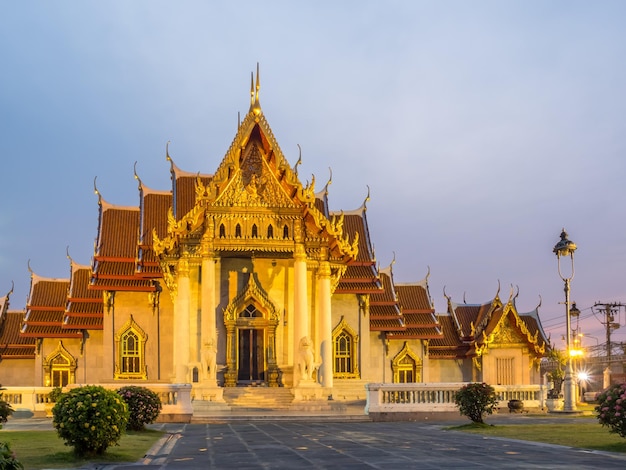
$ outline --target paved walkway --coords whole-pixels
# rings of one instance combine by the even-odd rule
[[[466,423],[466,419],[446,423],[403,422],[333,422],[329,420],[316,420],[312,417],[308,420],[301,420],[218,421],[202,424],[159,424],[151,426],[167,433],[149,452],[140,463],[118,465],[90,465],[90,469],[120,470],[125,469],[229,469],[245,470],[252,469],[429,469],[589,469],[626,467],[626,454],[596,452],[559,446],[475,435],[446,429],[450,425]],[[581,418],[539,417],[506,414],[488,417],[491,424],[576,421]],[[31,428],[51,429],[50,420],[10,420],[6,429],[26,429],[29,421]]]

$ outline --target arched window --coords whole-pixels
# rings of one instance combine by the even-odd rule
[[[52,387],[63,387],[76,382],[75,381],[76,361],[72,355],[66,350],[61,341],[56,349],[44,359],[43,367],[45,376],[44,381],[44,385]]]
[[[134,379],[147,379],[145,359],[145,344],[148,337],[144,332],[135,322],[131,314],[130,319],[120,330],[115,336],[115,340],[117,347],[117,362],[115,366],[115,378]]]
[[[235,237],[237,238],[241,238],[241,228],[240,224],[237,224],[235,228]]]
[[[251,233],[252,238],[257,238],[258,236],[258,232],[257,225],[253,223]]]
[[[359,338],[355,331],[343,320],[333,331],[333,355],[334,359],[333,366],[334,378],[359,378],[358,351],[358,344]]]
[[[219,238],[225,238],[226,236],[225,232],[225,228],[224,224],[220,224],[219,231]]]
[[[420,359],[409,347],[406,341],[403,348],[394,358],[392,362],[393,378],[393,383],[410,383],[421,382],[422,363]]]
[[[283,228],[283,238],[285,239],[289,238],[289,229],[286,223]]]
[[[269,239],[273,239],[273,226],[270,224],[267,229],[267,238]]]
[[[121,338],[120,367],[121,374],[129,374],[140,373],[141,367],[141,360],[140,343],[139,338],[136,332],[132,330],[129,330],[124,333]]]
[[[262,313],[252,304],[249,304],[239,315],[239,317],[246,318],[254,318],[263,317]]]

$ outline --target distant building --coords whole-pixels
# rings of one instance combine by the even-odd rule
[[[249,109],[229,149],[213,175],[181,171],[168,154],[173,187],[163,191],[151,190],[139,179],[137,207],[115,206],[98,194],[99,222],[92,266],[82,266],[71,260],[69,279],[48,279],[33,273],[25,312],[9,311],[10,293],[0,300],[0,375],[4,386],[62,386],[73,383],[191,383],[196,401],[211,396],[218,389],[247,385],[288,388],[304,396],[362,397],[366,382],[443,382],[484,381],[496,385],[540,383],[539,363],[546,350],[547,342],[536,311],[520,315],[515,306],[515,295],[503,303],[498,294],[487,304],[457,304],[448,298],[448,311],[437,315],[428,289],[428,277],[414,284],[396,284],[391,267],[378,270],[364,205],[352,211],[330,210],[328,184],[316,192],[315,179],[304,186],[298,177],[298,164],[291,166],[283,154],[260,107],[258,74]]]

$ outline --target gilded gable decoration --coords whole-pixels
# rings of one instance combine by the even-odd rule
[[[393,380],[394,383],[404,383],[421,382],[422,372],[422,361],[419,356],[414,353],[409,346],[406,340],[402,349],[392,360]]]
[[[75,373],[77,366],[77,361],[70,352],[66,349],[60,340],[56,348],[43,360],[44,378],[45,386],[59,387],[63,387],[69,384],[75,383]]]
[[[248,283],[241,293],[232,300],[224,312],[224,320],[226,323],[231,322],[236,322],[240,312],[246,309],[247,304],[254,303],[258,305],[261,310],[265,313],[265,318],[270,321],[278,323],[279,319],[279,313],[273,303],[259,284],[254,273],[251,273],[248,279]]]

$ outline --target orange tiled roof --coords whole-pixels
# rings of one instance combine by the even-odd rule
[[[374,265],[349,265],[341,279],[335,291],[337,293],[373,293],[382,291],[382,286]]]
[[[20,327],[25,313],[21,311],[16,311],[0,310],[0,360],[9,359],[30,359],[35,357],[35,343],[36,339],[33,337],[25,337],[20,335]]]
[[[120,207],[111,205],[101,200],[100,207],[100,222],[97,247],[93,260],[91,288],[101,290],[114,290],[151,291],[153,288],[150,280],[136,276],[136,264],[137,246],[140,230],[140,213],[138,208]]]
[[[178,221],[190,211],[193,209],[196,201],[196,181],[199,178],[205,186],[209,184],[213,178],[213,175],[200,175],[197,173],[186,172],[181,170],[171,160],[171,170],[173,185],[173,191],[175,204],[174,211],[174,215]]]
[[[404,313],[411,312],[415,312],[434,313],[434,309],[425,283],[421,283],[419,284],[395,284],[395,288]]]
[[[63,320],[70,282],[66,279],[53,279],[40,277],[32,272],[31,279],[31,288],[27,304],[26,312],[23,318],[21,330],[21,335],[25,337],[44,338],[73,338],[83,336],[79,330],[63,329]]]
[[[344,213],[344,219],[343,232],[349,235],[351,244],[353,242],[355,233],[359,232],[358,249],[357,256],[355,262],[360,263],[371,264],[375,259],[372,247],[371,240],[366,217],[364,208],[356,211]]]
[[[148,278],[162,277],[162,275],[157,258],[152,248],[153,242],[153,230],[155,230],[159,238],[164,238],[167,234],[167,214],[172,205],[173,198],[171,192],[154,191],[149,189],[142,184],[141,189],[142,204],[141,205],[141,218],[142,224],[139,244],[137,254],[137,274]]]
[[[62,325],[64,329],[103,329],[103,301],[101,292],[97,290],[89,289],[91,271],[88,266],[82,266],[72,263],[72,274],[67,302]]]
[[[395,288],[400,305],[406,328],[403,332],[390,335],[391,338],[398,339],[426,339],[441,338],[442,332],[438,320],[434,313],[434,307],[432,306],[426,279],[424,281],[414,284],[395,284]]]
[[[468,349],[467,345],[463,343],[459,337],[454,320],[449,314],[439,314],[437,318],[443,333],[441,337],[429,340],[429,357],[440,358],[456,358],[465,357]]]
[[[370,315],[370,331],[402,331],[406,328],[400,308],[394,289],[392,279],[391,269],[389,268],[380,272],[380,278],[384,289],[380,292],[370,294],[370,305],[369,309]]]

